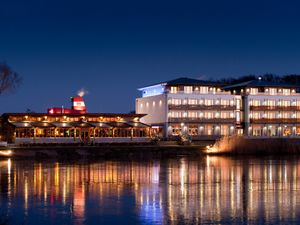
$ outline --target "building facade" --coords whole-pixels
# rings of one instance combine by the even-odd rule
[[[240,113],[241,107],[241,96],[232,94],[223,90],[220,84],[193,79],[187,78],[181,78],[148,86],[139,89],[142,93],[142,97],[136,99],[136,113],[147,114],[141,121],[152,126],[161,128],[163,137],[170,138],[185,134],[190,136],[195,140],[205,138],[216,138],[222,136],[235,134],[239,132],[241,121]]]
[[[255,80],[228,86],[223,86],[220,84],[186,78],[177,79],[145,87],[139,89],[142,93],[142,97],[136,99],[136,113],[148,114],[140,120],[150,125],[159,127],[162,129],[164,137],[169,138],[185,134],[190,135],[194,140],[206,138],[217,138],[221,136],[242,135],[256,137],[295,137],[300,136],[300,97],[299,88],[295,85],[262,81],[263,80]]]
[[[299,87],[295,85],[262,81],[260,79],[223,87],[225,91],[229,91],[233,94],[237,94],[241,96],[243,104],[242,111],[244,133],[248,136],[266,136],[270,137],[274,136],[279,137],[277,136],[293,137],[300,136],[300,98]]]
[[[152,130],[149,126],[140,122],[140,118],[145,115],[129,114],[100,114],[96,113],[76,114],[60,114],[38,113],[6,113],[1,116],[1,140],[9,143],[22,144],[32,144],[69,143],[67,144],[76,143],[92,144],[101,143],[113,143],[117,142],[121,143],[136,142],[149,142]]]

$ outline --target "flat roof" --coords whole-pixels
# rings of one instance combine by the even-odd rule
[[[222,84],[218,82],[208,81],[197,79],[185,77],[181,77],[179,78],[163,82],[152,84],[138,89],[138,90],[142,90],[146,88],[152,87],[160,85],[168,86],[175,85],[173,86],[180,85],[196,85],[213,86],[221,86]]]
[[[129,114],[123,113],[94,113],[76,114],[66,114],[68,113],[60,114],[41,113],[3,113],[2,116],[38,116],[36,117],[43,116],[56,117],[60,116],[77,117],[117,117],[137,117],[142,118],[140,117],[146,116],[146,114],[142,114],[128,113]]]

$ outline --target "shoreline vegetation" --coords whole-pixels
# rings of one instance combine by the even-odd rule
[[[217,141],[214,145],[207,149],[207,153],[211,154],[220,155],[274,155],[281,154],[279,155],[294,154],[300,154],[300,138],[286,137],[268,137],[264,138],[260,137],[259,138],[251,137],[252,138],[241,136],[234,136],[232,137],[224,137]]]
[[[300,153],[300,138],[294,138],[285,137],[277,138],[250,138],[238,136],[234,136],[230,137],[225,137],[215,141],[201,141],[193,142],[188,145],[178,145],[178,143],[174,141],[165,141],[154,144],[140,145],[142,144],[110,144],[94,146],[78,145],[44,145],[10,146],[0,148],[0,158],[40,158],[44,159],[48,158],[69,159],[79,159],[84,158],[89,159],[104,158],[147,158],[157,158],[166,157],[189,156],[218,155],[226,156],[241,155],[275,155],[298,154]]]

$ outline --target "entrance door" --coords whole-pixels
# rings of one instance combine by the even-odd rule
[[[88,128],[86,129],[82,129],[80,130],[80,134],[81,142],[86,143],[84,144],[89,143],[90,139],[89,130]]]

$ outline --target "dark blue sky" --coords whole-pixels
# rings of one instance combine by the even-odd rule
[[[194,1],[117,1],[35,0],[11,0],[1,1],[0,26],[0,61],[5,61],[15,70],[23,76],[23,84],[16,93],[0,97],[0,112],[22,112],[28,108],[37,112],[45,112],[49,106],[68,106],[70,97],[83,87],[89,91],[86,100],[89,112],[127,112],[134,109],[135,99],[138,95],[137,88],[148,84],[184,76],[199,78],[213,78],[251,74],[261,74],[269,72],[279,74],[300,73],[300,3],[296,1],[267,1],[259,0],[243,1],[239,0],[229,1],[220,0]]]

